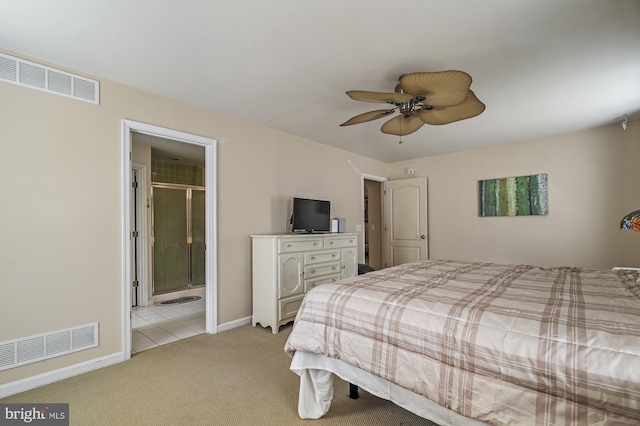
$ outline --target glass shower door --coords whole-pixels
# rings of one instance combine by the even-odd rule
[[[182,289],[188,287],[189,272],[187,230],[187,189],[180,188],[154,187],[153,192],[153,293],[160,293]]]
[[[188,187],[166,184],[157,184],[152,187],[153,213],[153,293],[157,294],[186,289],[206,285],[205,269],[205,188]]]

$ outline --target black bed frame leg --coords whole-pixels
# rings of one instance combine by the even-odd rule
[[[349,383],[349,398],[354,399],[358,399],[359,395],[358,394],[358,386],[351,383]]]

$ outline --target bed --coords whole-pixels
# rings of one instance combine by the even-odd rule
[[[300,375],[299,415],[303,418],[319,418],[328,412],[333,394],[333,377],[337,376],[375,395],[388,399],[418,415],[442,425],[528,425],[640,425],[640,285],[637,271],[512,265],[444,260],[430,260],[402,265],[317,287],[306,295],[284,349],[292,358],[291,369]]]

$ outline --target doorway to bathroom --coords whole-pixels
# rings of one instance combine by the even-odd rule
[[[216,140],[200,136],[129,120],[122,120],[122,144],[123,268],[123,354],[125,360],[138,350],[133,348],[134,322],[143,322],[149,334],[157,332],[154,343],[164,343],[172,339],[184,338],[204,331],[213,334],[217,332],[217,296],[216,193]],[[193,289],[177,292],[163,284],[157,290],[147,283],[148,293],[141,301],[143,305],[132,308],[135,294],[131,289],[135,279],[135,246],[132,242],[137,234],[132,216],[132,204],[136,204],[136,198],[132,196],[134,170],[141,162],[146,168],[148,194],[139,197],[140,217],[146,218],[148,225],[154,220],[151,215],[154,184],[164,184],[169,187],[178,186],[184,195],[182,209],[187,215],[187,209],[198,211],[196,219],[191,215],[191,229],[183,231],[191,238],[185,242],[191,250],[192,264],[197,263],[203,265],[189,272],[186,266],[180,268],[187,271],[187,278],[179,285]],[[184,154],[193,149],[203,161],[200,170],[196,175],[198,179],[197,183],[190,181],[157,182],[157,176],[152,176],[152,170],[158,174],[151,163],[157,147],[165,152],[164,142],[173,147],[180,145]],[[201,296],[199,300],[167,305],[162,303],[178,294],[196,291]],[[150,137],[155,139],[138,151],[134,148],[134,137]],[[153,276],[152,257],[150,252],[147,257],[143,254],[139,258],[148,262],[141,269]],[[143,246],[152,247],[151,229],[142,225],[142,229],[151,230],[138,242]],[[158,325],[160,320],[174,322],[163,326]],[[171,162],[177,161],[173,158],[160,158],[159,160]],[[194,316],[201,318],[204,310],[204,324]],[[180,227],[187,228],[186,218]],[[190,199],[190,204],[187,208],[187,192]],[[181,173],[177,173],[176,178],[184,177]],[[162,314],[155,310],[162,309]]]

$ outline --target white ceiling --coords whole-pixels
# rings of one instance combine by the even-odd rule
[[[159,0],[26,0],[0,2],[0,49],[6,49],[207,108],[382,161],[391,162],[564,133],[621,122],[625,113],[633,120],[640,118],[640,0],[413,0],[324,0],[316,2],[296,0],[181,1]],[[379,132],[384,119],[347,127],[338,126],[350,117],[382,106],[354,101],[343,93],[348,90],[392,92],[400,74],[460,69],[473,77],[472,89],[487,109],[477,117],[442,126],[424,126],[415,133],[401,138]]]

